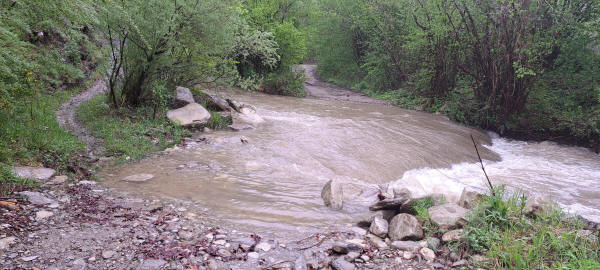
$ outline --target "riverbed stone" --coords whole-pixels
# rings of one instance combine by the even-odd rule
[[[144,260],[137,268],[137,270],[156,270],[161,269],[165,264],[166,266],[167,262],[163,260],[157,259],[150,259],[148,260]]]
[[[384,239],[388,232],[388,221],[384,219],[385,218],[378,216],[374,216],[373,220],[369,229],[370,232]]]
[[[431,220],[436,224],[440,226],[450,227],[458,224],[456,223],[464,223],[466,220],[466,216],[468,212],[465,208],[453,203],[447,203],[442,205],[431,207],[428,211]]]
[[[474,208],[477,202],[483,199],[483,193],[481,190],[473,188],[474,187],[465,187],[462,192],[458,202],[458,205],[467,209],[469,209]]]
[[[267,252],[267,251],[271,250],[271,246],[270,244],[265,242],[262,242],[260,243],[255,246],[255,250]]]
[[[431,249],[426,247],[422,247],[419,252],[423,257],[426,260],[430,262],[434,260],[436,257],[435,252]]]
[[[0,240],[0,251],[8,249],[8,248],[16,242],[16,237],[6,237],[1,239]]]
[[[25,191],[23,192],[19,192],[18,194],[25,196],[26,196],[28,201],[32,204],[39,206],[49,205],[58,204],[57,201],[54,200],[47,197],[41,193],[39,192]]]
[[[377,236],[372,234],[368,234],[366,237],[370,244],[380,250],[388,249],[388,245],[386,244],[384,240]]]
[[[325,206],[329,207],[335,210],[340,210],[343,206],[343,196],[342,183],[336,180],[329,180],[325,185],[322,190],[321,196],[324,202]]]
[[[340,270],[353,270],[355,269],[355,265],[345,260],[345,259],[341,257],[333,261],[331,265],[333,269]]]
[[[389,225],[388,235],[392,241],[411,240],[419,240],[423,238],[423,231],[419,222],[415,217],[409,214],[402,213],[395,216],[391,221]]]
[[[178,86],[175,91],[174,102],[176,107],[182,107],[195,102],[193,95],[189,89],[184,87]]]
[[[153,178],[155,176],[151,174],[134,174],[136,175],[131,175],[126,177],[122,179],[122,181],[129,182],[144,182],[149,180]]]
[[[393,241],[391,245],[394,248],[399,249],[397,250],[408,251],[416,252],[422,247],[418,242],[414,241]]]
[[[104,250],[101,255],[105,259],[109,259],[115,256],[116,254],[116,252],[112,250]]]
[[[24,166],[20,166],[22,167],[16,167],[11,170],[15,175],[21,178],[30,179],[44,180],[48,180],[50,178],[54,175],[56,171],[52,169],[48,168],[36,167]]]
[[[373,211],[382,210],[399,210],[403,208],[410,200],[410,198],[406,197],[399,197],[401,198],[385,199],[377,202],[369,207],[369,210]]]
[[[443,242],[450,242],[457,241],[461,239],[463,234],[463,230],[462,229],[459,229],[455,230],[449,231],[443,234],[442,239]]]
[[[36,212],[36,219],[38,220],[42,220],[50,217],[54,215],[54,213],[50,211],[41,210],[41,211]]]
[[[199,104],[195,103],[191,103],[179,109],[169,110],[167,113],[167,118],[173,122],[180,125],[185,126],[196,125],[205,123],[210,119],[211,115],[206,109]]]

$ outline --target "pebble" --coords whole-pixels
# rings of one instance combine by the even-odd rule
[[[333,244],[332,249],[335,252],[339,254],[344,254],[348,253],[348,248],[346,243],[338,241]]]
[[[415,256],[415,254],[414,253],[409,251],[405,251],[403,255],[403,258],[409,260],[414,258]]]
[[[350,252],[344,257],[348,262],[352,262],[358,258],[360,257],[360,253],[353,251],[351,252]]]
[[[363,255],[359,257],[361,258],[361,259],[366,262],[370,260],[370,257],[366,255]]]
[[[181,239],[186,240],[190,240],[194,238],[194,233],[188,231],[182,230],[178,232],[178,235]]]
[[[217,240],[213,242],[213,243],[217,245],[221,245],[221,246],[226,244],[226,240],[220,239],[222,240]]]
[[[267,252],[268,251],[271,249],[271,245],[265,242],[262,242],[258,244],[255,247],[256,250]]]
[[[434,251],[426,247],[422,247],[419,252],[423,257],[424,259],[428,261],[432,261],[436,258],[435,253]]]
[[[353,270],[355,269],[355,265],[347,261],[342,258],[337,258],[339,259],[334,260],[331,265],[333,269],[340,270]]]
[[[248,258],[254,259],[258,259],[259,257],[259,253],[255,252],[250,252],[247,254]]]
[[[226,257],[230,257],[232,254],[227,250],[223,249],[219,249],[217,252],[218,255],[225,258]]]
[[[108,259],[112,257],[116,254],[116,252],[111,250],[106,250],[102,252],[102,256],[104,259]]]
[[[41,220],[50,217],[54,215],[54,213],[49,211],[42,210],[37,212],[36,213],[36,219]]]
[[[163,260],[149,259],[151,260],[145,260],[138,266],[137,270],[157,270],[162,268],[167,262]]]
[[[7,249],[13,244],[16,242],[16,238],[14,237],[8,237],[0,239],[0,251],[3,250]]]
[[[38,256],[29,256],[25,257],[21,257],[20,259],[25,262],[29,262],[34,260],[38,258]]]

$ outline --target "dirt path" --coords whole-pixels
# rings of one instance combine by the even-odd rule
[[[100,140],[96,138],[87,130],[83,126],[83,125],[76,120],[76,114],[77,108],[85,102],[100,94],[105,93],[107,89],[104,79],[99,79],[94,82],[92,86],[88,88],[84,91],[74,96],[68,101],[62,104],[60,108],[56,113],[57,120],[60,126],[61,127],[74,133],[78,138],[80,140],[86,144],[87,151],[91,158],[97,155],[101,155],[105,150]]]

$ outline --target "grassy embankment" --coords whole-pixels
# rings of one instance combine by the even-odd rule
[[[464,254],[463,257],[480,258],[471,261],[478,261],[476,266],[488,269],[600,269],[600,247],[597,230],[590,235],[584,233],[585,223],[576,217],[571,217],[559,208],[555,206],[546,211],[535,215],[525,214],[524,210],[526,198],[519,194],[508,196],[503,196],[500,188],[495,196],[486,196],[480,200],[468,218],[468,222],[463,228],[463,236],[459,241],[444,243],[439,249],[439,253],[447,255],[452,252],[459,254]],[[424,231],[427,237],[431,236],[440,238],[445,231],[432,223],[429,218],[427,209],[433,206],[433,200],[427,199],[415,204],[413,208],[415,213],[424,226]]]

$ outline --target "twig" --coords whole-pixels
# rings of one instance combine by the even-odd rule
[[[481,167],[489,185],[491,192],[494,197],[496,196],[493,186],[487,174],[479,152],[475,141],[473,136],[471,133],[471,138],[477,154]]]

